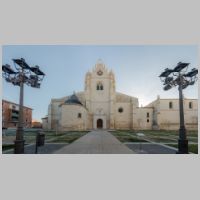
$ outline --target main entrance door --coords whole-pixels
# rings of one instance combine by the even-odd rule
[[[97,122],[97,128],[99,129],[103,128],[103,120],[102,119],[98,119]]]

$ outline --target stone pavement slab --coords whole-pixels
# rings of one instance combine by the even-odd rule
[[[174,148],[168,147],[165,145],[158,144],[152,143],[141,143],[143,144],[135,143],[127,143],[126,145],[131,149],[137,153],[140,154],[176,154],[177,150]]]
[[[38,154],[51,154],[55,151],[67,145],[65,144],[67,143],[47,143],[43,146],[38,147]],[[31,144],[29,145],[25,145],[24,155],[25,154],[35,154],[35,144]],[[3,152],[3,154],[14,154],[14,150],[12,149],[13,150],[8,150]]]
[[[53,152],[55,154],[133,154],[134,152],[125,145],[123,144],[115,137],[107,131],[102,130],[98,130],[96,131],[92,131],[77,140],[70,144],[65,146],[62,148],[58,150]]]

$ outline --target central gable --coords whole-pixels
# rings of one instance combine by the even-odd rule
[[[104,77],[109,77],[109,72],[102,60],[98,60],[93,69],[91,74],[93,78],[99,78],[101,79],[102,77],[106,78]]]

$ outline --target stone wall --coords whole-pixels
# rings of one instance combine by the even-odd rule
[[[83,106],[76,104],[65,104],[61,106],[61,117],[59,123],[59,127],[58,129],[63,131],[74,130],[87,130],[88,118],[87,111]]]
[[[177,99],[160,99],[155,105],[157,108],[157,120],[159,127],[159,129],[172,130],[178,130],[180,125],[179,106],[179,100]],[[197,130],[198,128],[198,101],[193,99],[184,99],[184,111],[185,125],[188,130]]]
[[[153,121],[153,108],[149,107],[150,108],[146,107],[142,107],[140,108],[136,108],[133,112],[133,129],[140,130],[150,130],[152,129]]]
[[[132,127],[132,106],[131,102],[127,102],[123,103],[124,102],[119,102],[115,104],[115,129],[131,129]]]

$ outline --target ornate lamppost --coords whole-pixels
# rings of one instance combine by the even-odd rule
[[[191,63],[185,63],[179,62],[175,68],[174,69],[170,69],[166,68],[164,72],[161,73],[159,77],[163,83],[164,87],[163,89],[166,91],[172,88],[173,87],[178,86],[179,94],[179,105],[180,125],[179,131],[178,150],[177,154],[187,154],[188,152],[188,142],[187,138],[185,125],[184,120],[184,115],[183,96],[183,89],[187,88],[190,85],[194,85],[198,78],[197,76],[198,72],[198,69],[194,68],[189,72],[187,74],[188,65]]]
[[[16,154],[20,154],[24,153],[24,145],[25,141],[24,138],[24,134],[23,123],[24,125],[23,118],[23,109],[24,89],[24,83],[28,85],[29,86],[36,88],[40,88],[41,83],[45,75],[39,68],[39,66],[30,67],[26,62],[25,59],[21,58],[22,59],[13,59],[15,69],[12,69],[10,65],[6,64],[2,66],[3,77],[4,77],[6,81],[11,83],[15,86],[19,86],[20,88],[19,109],[19,119],[17,128],[16,133],[16,140],[13,142],[15,143],[14,152]]]

